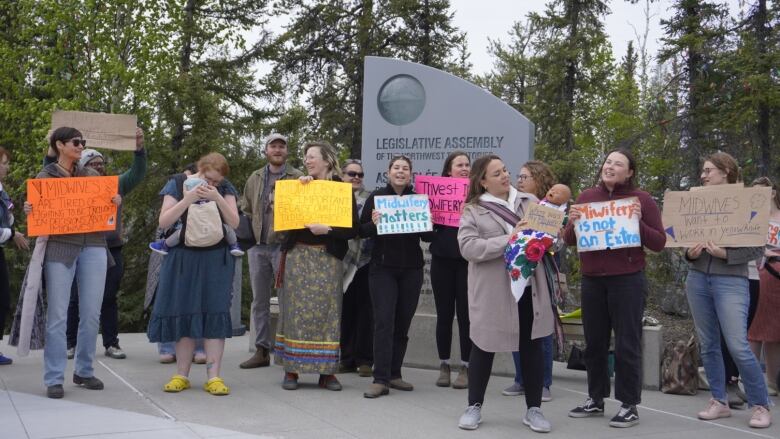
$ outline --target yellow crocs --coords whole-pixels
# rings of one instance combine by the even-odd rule
[[[168,383],[164,385],[163,390],[166,392],[175,393],[180,392],[186,389],[190,388],[190,383],[186,376],[178,375],[174,375]]]
[[[224,382],[222,378],[218,377],[215,377],[208,380],[203,386],[204,390],[208,392],[213,395],[227,395],[230,393],[230,389]]]

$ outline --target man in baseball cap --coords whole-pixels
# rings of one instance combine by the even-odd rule
[[[272,285],[279,261],[281,237],[273,231],[273,194],[276,181],[284,179],[297,179],[302,176],[302,172],[287,165],[288,151],[288,139],[282,134],[272,133],[264,140],[264,153],[267,161],[265,165],[250,175],[246,183],[240,204],[242,212],[251,219],[255,245],[247,251],[253,299],[251,310],[252,324],[256,332],[255,345],[257,349],[254,355],[239,366],[245,369],[269,366],[273,335],[270,329],[270,302]]]

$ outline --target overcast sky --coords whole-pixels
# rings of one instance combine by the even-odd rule
[[[523,20],[528,12],[534,11],[542,13],[546,2],[541,0],[450,0],[451,6],[455,14],[453,23],[462,30],[466,31],[471,55],[470,59],[474,68],[474,73],[483,74],[490,70],[493,62],[487,50],[488,38],[508,41],[508,32],[515,21]],[[611,13],[605,19],[605,29],[610,38],[615,59],[620,59],[625,53],[628,41],[636,39],[632,24],[640,34],[644,33],[645,23],[644,9],[646,3],[642,0],[633,5],[624,0],[613,0],[609,2]],[[659,39],[663,31],[660,25],[660,19],[669,17],[669,10],[672,0],[661,0],[650,3],[650,14],[655,15],[651,20],[647,48],[650,55],[655,55],[660,45]],[[727,0],[732,14],[737,17],[740,8],[740,0]]]

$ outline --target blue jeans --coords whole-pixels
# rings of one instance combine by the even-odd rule
[[[157,343],[158,347],[158,353],[161,355],[166,354],[175,355],[175,342],[166,342],[162,343]],[[195,339],[195,354],[201,353],[205,353],[204,350],[203,339]]]
[[[542,338],[542,347],[544,366],[544,370],[543,387],[548,388],[552,385],[553,339],[553,334]],[[519,352],[512,352],[516,372],[514,381],[523,386],[522,371]]]
[[[727,401],[724,366],[721,348],[720,331],[722,330],[729,351],[739,371],[750,406],[760,405],[768,407],[769,403],[767,389],[759,363],[749,347],[747,339],[747,321],[749,301],[748,279],[743,277],[707,274],[694,270],[689,270],[686,282],[686,291],[700,344],[701,356],[713,398],[723,402]]]
[[[46,335],[44,351],[44,383],[47,387],[64,383],[64,373],[67,363],[66,329],[67,313],[70,297],[71,286],[75,276],[79,286],[79,318],[74,373],[81,377],[88,378],[94,376],[93,363],[107,268],[107,252],[105,247],[84,247],[70,267],[58,262],[44,262],[44,271],[48,300]]]

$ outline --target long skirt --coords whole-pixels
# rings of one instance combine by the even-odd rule
[[[759,270],[760,282],[760,290],[758,304],[755,316],[748,332],[748,339],[752,341],[769,342],[780,342],[780,319],[777,318],[777,313],[780,308],[780,279],[777,278],[764,268]],[[771,264],[775,271],[780,270],[780,262],[773,262]]]
[[[339,358],[340,321],[342,302],[342,261],[327,253],[323,247],[303,245],[299,244],[287,252],[282,289],[279,293],[280,301],[280,317],[277,327],[275,347],[275,364],[283,365],[286,372],[305,373],[336,374]]]

